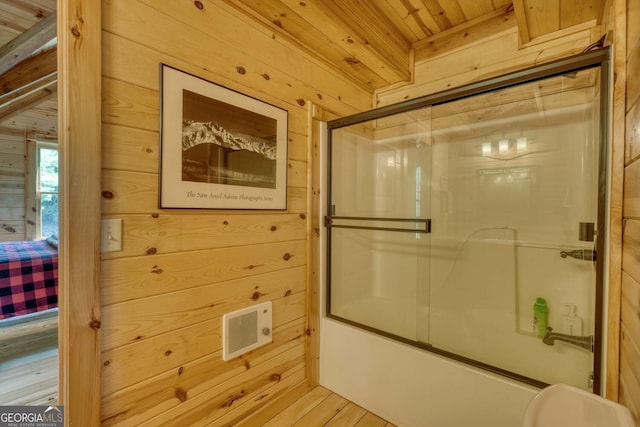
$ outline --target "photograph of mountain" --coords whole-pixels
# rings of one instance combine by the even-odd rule
[[[288,144],[288,110],[279,107],[161,63],[161,93],[160,168],[158,201],[160,208],[239,209],[261,209],[284,210],[287,206]]]
[[[276,188],[276,169],[277,151],[276,130],[277,120],[244,110],[240,113],[237,107],[185,90],[183,98],[182,145],[182,181],[190,181],[267,188]]]

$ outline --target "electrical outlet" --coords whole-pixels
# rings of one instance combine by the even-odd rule
[[[122,219],[103,219],[101,223],[101,251],[105,252],[122,251]]]

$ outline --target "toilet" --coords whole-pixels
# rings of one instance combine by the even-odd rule
[[[543,389],[534,397],[527,407],[524,418],[523,427],[636,427],[628,409],[624,406],[597,395],[575,387],[564,384],[554,384]]]

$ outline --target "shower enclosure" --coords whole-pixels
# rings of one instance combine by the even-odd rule
[[[326,237],[326,317],[331,318],[487,370],[540,387],[552,383],[564,383],[601,392],[602,317],[605,255],[608,71],[608,50],[587,53],[499,78],[328,122]]]

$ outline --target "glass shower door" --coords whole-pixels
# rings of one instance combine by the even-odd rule
[[[327,233],[327,316],[410,344],[453,359],[540,387],[553,383],[564,383],[600,392],[601,343],[604,284],[607,133],[608,51],[591,52],[503,77],[329,122]]]
[[[430,309],[429,336],[421,339],[440,349],[546,383],[566,383],[587,389],[594,365],[592,347],[595,324],[596,273],[594,260],[595,246],[593,231],[598,212],[599,118],[599,72],[594,68],[520,85],[435,106],[432,113],[433,171],[431,256],[430,261]]]
[[[430,133],[429,108],[373,120],[336,130],[332,136],[331,159],[332,202],[328,225],[331,229],[330,275],[331,291],[329,312],[340,319],[413,341],[426,332],[428,324],[428,290],[429,208]]]

